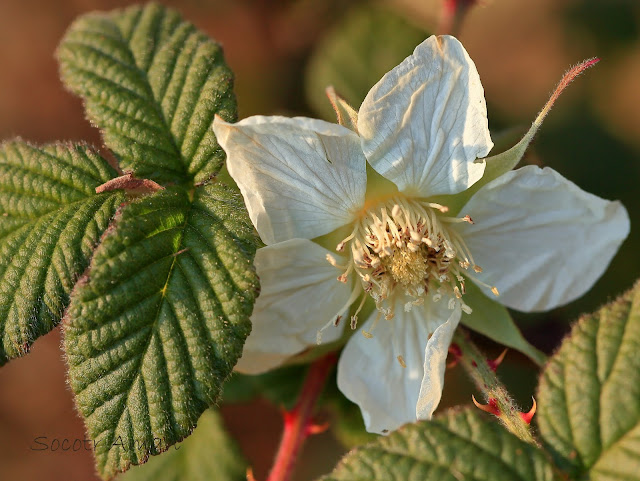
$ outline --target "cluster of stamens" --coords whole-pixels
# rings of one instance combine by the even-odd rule
[[[462,301],[465,290],[465,277],[472,277],[469,270],[479,273],[483,270],[474,263],[472,255],[463,240],[450,225],[457,222],[473,222],[469,216],[458,218],[444,215],[449,209],[439,204],[397,196],[365,211],[355,223],[352,233],[337,245],[336,251],[346,253],[347,263],[342,265],[331,255],[326,256],[329,263],[344,270],[337,280],[347,283],[350,275],[355,274],[360,278],[360,282],[356,282],[346,308],[362,297],[358,307],[351,319],[352,330],[356,328],[359,314],[368,294],[374,301],[379,314],[378,318],[393,319],[395,315],[394,308],[401,299],[405,312],[424,303],[426,296],[431,296],[434,303],[443,298],[447,299],[449,310],[459,305],[464,312],[471,313],[471,308]],[[364,337],[371,337],[371,333],[363,331]],[[493,286],[492,291],[497,295],[497,289]]]

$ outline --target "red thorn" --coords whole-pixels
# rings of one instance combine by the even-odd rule
[[[472,400],[476,407],[483,411],[494,415],[499,417],[502,414],[498,406],[495,398],[489,398],[488,404],[484,405],[478,402],[472,394]]]
[[[326,431],[329,427],[330,426],[328,422],[326,422],[321,424],[313,423],[312,423],[307,426],[305,431],[306,435],[310,435],[319,434]]]
[[[537,406],[536,400],[532,396],[533,404],[529,412],[525,413],[523,412],[519,413],[521,418],[525,423],[530,424],[532,419],[536,412]]]
[[[503,361],[505,357],[508,350],[508,348],[506,348],[495,360],[487,359],[487,363],[490,369],[495,373],[498,367]]]
[[[246,473],[246,480],[249,481],[256,481],[253,472],[252,467],[248,467]]]

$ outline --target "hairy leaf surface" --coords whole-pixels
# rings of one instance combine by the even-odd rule
[[[640,283],[634,288],[593,314],[585,316],[578,322],[542,374],[538,395],[540,432],[559,465],[575,476],[595,481],[608,480],[640,480],[640,355]]]
[[[257,289],[257,280],[252,265],[255,248],[254,234],[239,196],[222,185],[207,185],[190,192],[175,186],[128,205],[116,219],[115,225],[94,255],[89,272],[74,290],[65,328],[65,344],[71,384],[79,411],[85,418],[89,434],[98,443],[95,453],[100,474],[107,479],[134,464],[139,464],[189,435],[203,411],[218,400],[222,385],[236,363],[251,327],[249,319]],[[162,439],[160,448],[152,442],[155,438]]]
[[[124,170],[131,170],[139,177],[164,182],[205,180],[218,172],[226,158],[210,127],[216,113],[228,121],[235,121],[237,116],[232,73],[224,61],[221,47],[173,11],[152,3],[145,6],[136,6],[107,13],[92,13],[79,18],[69,29],[60,46],[58,53],[63,81],[75,93],[83,98],[89,119],[102,130],[105,143],[118,157]]]
[[[59,144],[37,147],[18,140],[2,144],[0,151],[0,366],[15,357],[25,354],[36,339],[45,334],[58,324],[69,301],[69,295],[76,281],[87,267],[93,251],[124,196],[120,191],[96,194],[95,188],[117,175],[104,159],[84,145]]]
[[[351,451],[323,481],[404,481],[409,480],[432,481],[460,481],[464,480],[483,481],[550,481],[554,479],[553,470],[540,450],[521,441],[495,422],[490,422],[481,413],[466,410],[457,412],[450,412],[433,420],[406,425],[398,430],[369,444]]]

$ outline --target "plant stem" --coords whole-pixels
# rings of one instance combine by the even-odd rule
[[[527,414],[521,413],[513,400],[494,372],[497,366],[485,356],[469,338],[468,333],[459,328],[454,335],[453,344],[459,348],[456,353],[457,359],[467,372],[476,385],[484,394],[488,403],[484,410],[497,416],[508,430],[522,440],[531,444],[539,445],[534,437],[529,423],[534,412]]]
[[[322,431],[327,427],[314,424],[312,416],[316,402],[323,390],[327,377],[337,360],[337,353],[330,353],[312,363],[295,406],[291,411],[284,413],[284,426],[282,439],[267,481],[290,481],[296,462],[304,442],[309,435]]]

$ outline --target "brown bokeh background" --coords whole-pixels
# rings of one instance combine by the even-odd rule
[[[492,130],[531,122],[566,68],[586,58],[600,56],[602,61],[580,79],[563,95],[545,124],[527,161],[551,166],[587,190],[604,197],[622,199],[632,217],[632,233],[607,274],[584,299],[544,315],[515,315],[530,340],[550,352],[567,330],[569,321],[582,312],[591,310],[631,285],[640,272],[639,237],[634,223],[640,218],[639,182],[640,178],[640,8],[637,0],[487,0],[471,11],[459,36],[477,65],[485,89]],[[299,0],[295,1],[256,0],[185,0],[162,2],[179,9],[186,18],[224,44],[227,60],[235,72],[240,116],[277,113],[313,115],[304,96],[304,72],[309,55],[322,38],[356,2]],[[127,1],[87,0],[0,0],[0,140],[17,136],[39,143],[61,140],[85,140],[101,146],[99,133],[85,120],[80,100],[65,91],[59,80],[54,52],[66,28],[78,15],[93,10],[106,10],[132,3]],[[88,452],[32,452],[35,437],[83,439],[84,431],[65,380],[65,368],[60,349],[60,334],[57,330],[35,343],[31,354],[0,368],[0,479],[66,481],[95,480],[93,460]],[[228,428],[241,442],[242,448],[259,479],[264,479],[278,440],[281,423],[278,409],[263,400],[248,404],[222,407]],[[343,450],[328,432],[309,441],[296,480],[309,480],[331,469]],[[522,404],[526,405],[536,383],[535,372],[526,360],[513,353],[501,373]],[[399,0],[387,3],[427,29],[434,30],[440,14],[440,0]],[[455,368],[447,380],[444,404],[467,402],[472,389]],[[497,353],[497,347],[487,342],[485,348]]]

